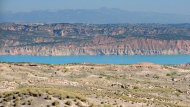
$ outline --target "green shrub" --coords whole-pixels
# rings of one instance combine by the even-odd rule
[[[167,73],[166,76],[170,76],[170,73]]]
[[[167,73],[166,76],[173,76],[177,74],[176,72],[171,72],[173,73]]]
[[[111,77],[109,76],[107,76],[106,79],[110,80]]]
[[[24,85],[19,85],[17,88],[19,89],[26,88],[26,86]]]
[[[158,79],[160,77],[156,74],[152,76],[154,77],[152,78]]]
[[[101,104],[104,104],[104,102],[101,102]]]
[[[144,75],[147,77],[148,77],[151,75],[149,74]]]
[[[172,72],[171,75],[176,75],[177,73],[176,72]]]
[[[134,86],[133,89],[139,89],[139,87],[138,86]]]
[[[173,93],[177,96],[180,96],[180,93],[178,92]]]

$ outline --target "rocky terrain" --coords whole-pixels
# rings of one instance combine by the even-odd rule
[[[84,63],[75,64],[55,65],[47,64],[25,63],[14,63],[0,62],[0,106],[3,107],[71,107],[139,107],[189,107],[190,103],[190,66],[180,66],[159,65],[151,63],[146,62],[129,65],[98,64]]]
[[[54,56],[61,55],[145,55],[168,54],[190,54],[190,24],[89,24],[81,23],[77,24],[61,23],[50,24],[40,23],[0,23],[0,55],[43,55],[45,56],[50,55]]]

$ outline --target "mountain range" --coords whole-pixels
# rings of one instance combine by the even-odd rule
[[[173,23],[189,23],[190,21],[190,15],[184,15],[176,14],[164,13],[144,12],[132,12],[115,8],[108,8],[102,7],[104,8],[96,9],[90,9],[92,10],[86,9],[78,9],[74,10],[70,9],[60,10],[55,11],[43,10],[39,10],[28,12],[19,12],[15,13],[9,12],[0,12],[0,22],[34,22],[53,23],[86,23],[97,24],[101,24],[128,23],[160,23],[164,24]]]

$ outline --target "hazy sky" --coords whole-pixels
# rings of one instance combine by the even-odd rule
[[[98,9],[102,7],[113,8],[118,8],[124,10],[132,11],[145,12],[150,12],[167,13],[186,14],[190,15],[190,0],[0,0],[0,10],[3,11],[22,12],[37,10],[52,10],[71,9]]]

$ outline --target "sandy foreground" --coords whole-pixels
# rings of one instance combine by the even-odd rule
[[[181,107],[190,105],[190,67],[180,66],[175,67],[170,65],[158,65],[151,63],[146,62],[129,65],[98,64],[83,63],[79,64],[52,65],[48,64],[24,63],[4,63],[0,63],[0,107],[69,107],[156,107],[163,107],[167,106],[172,107]]]

